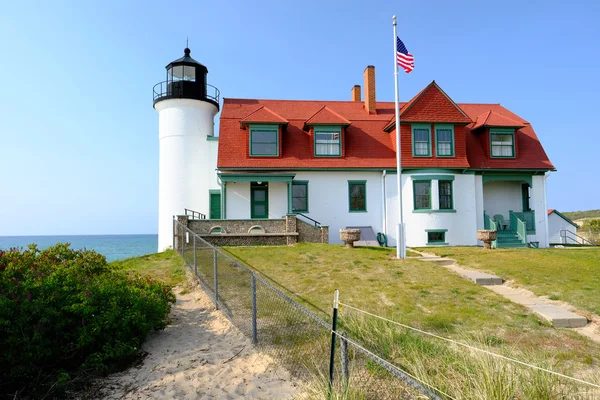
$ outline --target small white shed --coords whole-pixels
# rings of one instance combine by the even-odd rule
[[[577,233],[578,225],[555,209],[549,209],[548,214],[549,244],[577,244]]]

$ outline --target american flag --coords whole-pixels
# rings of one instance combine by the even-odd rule
[[[398,65],[404,69],[406,73],[410,73],[414,68],[414,58],[408,51],[406,47],[399,37],[397,37],[396,45],[397,49],[397,61]]]

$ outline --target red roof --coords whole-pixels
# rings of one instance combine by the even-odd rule
[[[377,101],[376,115],[365,111],[364,102],[342,101],[267,100],[225,98],[223,104],[220,121],[218,169],[257,169],[274,168],[283,169],[306,168],[396,168],[394,120],[394,103]],[[444,93],[434,81],[407,103],[401,103],[402,121],[442,123],[455,123],[456,156],[451,158],[425,157],[412,157],[410,145],[403,144],[402,167],[472,168],[554,169],[531,125],[526,121],[498,104],[457,104]],[[486,123],[496,123],[508,120],[523,127],[516,130],[517,157],[513,159],[490,159],[486,129],[474,130],[478,118],[487,113]],[[249,123],[274,123],[287,124],[280,134],[281,150],[279,157],[249,157],[249,130],[242,125]],[[348,125],[342,138],[344,150],[342,158],[315,157],[311,133],[304,130],[305,125],[322,124]],[[402,141],[410,140],[409,125],[402,124]],[[387,125],[391,132],[384,131]],[[477,128],[485,127],[485,123]]]
[[[243,124],[254,123],[266,123],[287,124],[289,121],[282,117],[268,108],[263,106],[262,106],[255,110],[239,121]]]
[[[553,211],[554,213],[554,209],[549,209],[548,208],[547,213],[549,216]]]
[[[306,121],[306,125],[350,125],[350,121],[345,118],[339,114],[333,111],[326,106],[324,106]]]
[[[477,117],[474,126],[470,129],[474,130],[482,127],[506,127],[521,128],[525,126],[523,123],[501,115],[495,112],[490,110],[482,114]]]

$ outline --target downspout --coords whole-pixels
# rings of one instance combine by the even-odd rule
[[[382,175],[382,203],[383,225],[383,232],[387,237],[387,210],[386,203],[387,205],[386,198],[386,188],[385,179],[387,174],[387,170],[383,170]]]
[[[548,214],[547,211],[547,179],[550,175],[552,171],[547,171],[544,175],[544,203],[543,212],[545,223],[545,233],[546,247],[550,247],[549,238]]]

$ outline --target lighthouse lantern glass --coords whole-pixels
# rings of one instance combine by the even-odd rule
[[[168,69],[168,75],[167,80],[172,81],[182,81],[180,80],[189,81],[196,81],[196,70],[195,66],[183,65],[178,65],[172,67]]]

